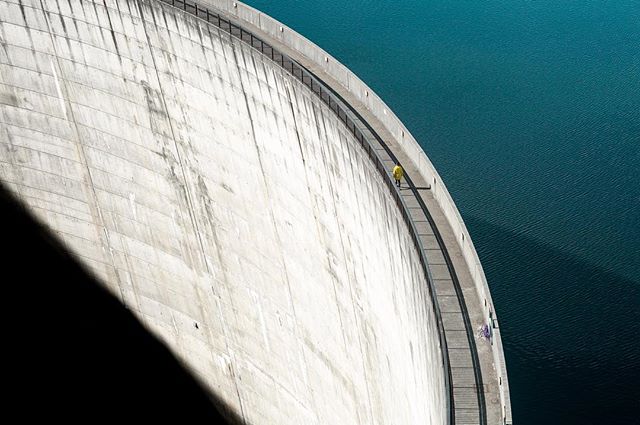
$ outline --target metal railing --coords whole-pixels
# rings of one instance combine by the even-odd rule
[[[171,5],[204,20],[246,43],[273,61],[300,81],[321,99],[337,116],[360,144],[379,172],[393,197],[410,232],[411,238],[419,254],[420,263],[424,271],[436,318],[444,370],[445,387],[447,398],[447,417],[450,424],[456,423],[452,404],[453,392],[447,344],[441,312],[431,274],[417,230],[406,205],[395,185],[389,170],[384,165],[372,143],[364,133],[370,133],[378,144],[383,148],[392,160],[398,163],[396,156],[373,129],[341,96],[314,74],[296,61],[256,35],[217,13],[196,3],[185,0],[159,0],[165,3]],[[462,304],[466,325],[468,325],[468,316],[460,288],[448,253],[431,215],[428,211],[415,185],[405,170],[405,177],[412,192],[432,227],[455,283],[458,297]],[[472,331],[466,330],[473,344],[472,355],[476,378],[479,406],[481,414],[481,423],[486,423],[486,415],[482,414],[485,408],[481,382],[480,369]]]

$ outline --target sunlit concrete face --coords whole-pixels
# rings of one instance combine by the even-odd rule
[[[151,330],[161,337],[198,377],[253,424],[397,424],[446,422],[444,375],[434,313],[419,258],[399,210],[377,170],[335,114],[290,75],[245,44],[190,16],[155,1],[103,1],[0,0],[0,177]]]

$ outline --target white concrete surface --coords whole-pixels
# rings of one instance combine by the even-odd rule
[[[479,307],[470,313],[481,317],[481,322],[492,324],[491,352],[489,361],[499,387],[501,423],[512,424],[511,405],[506,365],[496,311],[482,266],[468,231],[456,206],[443,181],[422,148],[401,121],[376,93],[357,76],[328,53],[303,36],[269,16],[241,2],[234,0],[198,0],[198,2],[229,16],[275,45],[319,76],[343,97],[358,111],[402,160],[404,167],[413,175],[419,175],[420,179],[431,186],[431,193],[439,210],[437,214],[443,214],[450,228],[446,230],[455,236],[455,240],[466,265],[465,273],[470,274],[478,298],[470,301]]]
[[[400,213],[376,169],[334,114],[303,86],[254,50],[194,18],[155,1],[0,0],[0,180],[28,204],[146,325],[165,340],[189,368],[251,423],[272,424],[445,424],[444,374],[434,315],[419,258]]]

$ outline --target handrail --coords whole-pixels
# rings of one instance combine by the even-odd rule
[[[486,424],[487,420],[483,383],[480,364],[477,351],[474,335],[464,297],[460,283],[448,250],[440,232],[432,216],[418,191],[409,174],[405,172],[404,176],[412,193],[416,199],[427,219],[430,224],[439,247],[442,253],[453,283],[457,298],[460,303],[461,310],[464,323],[466,336],[469,343],[474,372],[474,376],[476,383],[476,392],[478,400],[480,425]],[[345,102],[345,103],[370,131],[385,150],[394,163],[400,163],[394,153],[380,137],[376,131],[364,120],[358,112]],[[417,235],[417,232],[411,219],[411,230]],[[343,98],[329,87],[334,94],[341,99]],[[428,280],[432,279],[429,271]],[[418,240],[421,249],[423,244]],[[455,414],[453,413],[451,418],[455,419]],[[449,375],[451,375],[451,371],[449,367]],[[435,297],[435,292],[431,294]]]
[[[361,116],[355,109],[327,84],[305,67],[289,56],[281,52],[268,43],[236,23],[197,3],[186,0],[160,0],[165,3],[183,10],[216,26],[224,31],[246,43],[266,56],[283,68],[309,88],[334,112],[364,149],[387,185],[396,203],[407,226],[414,245],[418,252],[421,265],[424,271],[436,318],[444,370],[445,386],[447,397],[447,417],[450,424],[455,423],[454,410],[452,405],[453,391],[447,345],[441,312],[431,274],[417,230],[409,214],[407,206],[395,186],[389,172],[363,130],[370,132],[394,162],[399,163],[393,152],[377,133]],[[483,387],[477,351],[462,291],[449,254],[439,231],[435,225],[434,221],[410,176],[405,171],[405,176],[411,191],[431,225],[435,236],[453,280],[457,297],[461,305],[467,337],[471,348],[478,399],[481,424],[486,424],[486,416]]]
[[[427,259],[424,254],[424,248],[418,234],[414,221],[410,217],[407,206],[399,192],[394,185],[388,170],[384,166],[378,154],[364,135],[363,138],[367,142],[370,149],[365,149],[376,165],[386,183],[390,188],[393,196],[401,210],[405,222],[409,228],[412,239],[418,251],[421,264],[427,280],[429,292],[431,296],[434,306],[434,313],[436,317],[439,335],[443,353],[443,360],[445,371],[445,383],[447,386],[449,394],[449,399],[453,401],[453,387],[451,384],[451,369],[449,365],[448,350],[441,313]],[[348,108],[349,112],[357,118],[356,124],[365,126],[396,164],[400,164],[397,158],[376,132],[341,96],[309,70],[303,66],[299,65],[301,67],[315,79],[316,79],[336,98],[344,105]],[[432,222],[431,216],[428,212],[421,198],[417,192],[417,188],[410,179],[409,174],[405,171],[404,176],[408,183],[412,193],[417,199],[430,222]],[[452,424],[455,423],[455,414],[454,409],[450,406],[450,411],[448,415]],[[442,250],[447,250],[444,246]]]
[[[500,330],[490,291],[483,268],[471,238],[460,213],[440,176],[422,148],[401,121],[377,94],[350,70],[318,46],[284,24],[240,1],[228,0],[196,0],[233,19],[276,44],[279,48],[322,76],[331,88],[355,100],[351,105],[365,116],[371,116],[376,126],[380,125],[381,134],[392,139],[399,146],[396,152],[400,151],[408,158],[406,162],[419,177],[430,184],[432,197],[443,213],[451,228],[462,253],[462,257],[468,268],[478,298],[484,323],[488,324],[490,329],[490,346],[494,369],[498,382],[498,390],[502,425],[512,425],[512,419],[508,377]]]

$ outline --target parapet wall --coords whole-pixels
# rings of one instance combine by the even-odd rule
[[[160,336],[197,376],[250,423],[446,424],[445,371],[432,302],[412,235],[378,169],[336,115],[298,80],[239,40],[198,19],[158,1],[0,0],[0,180],[60,237],[150,329]],[[237,4],[251,16],[260,16]]]
[[[500,401],[503,419],[506,424],[512,423],[510,399],[506,365],[497,317],[484,271],[468,231],[456,206],[444,183],[424,151],[401,121],[375,92],[346,67],[325,51],[295,31],[269,16],[240,2],[231,0],[199,0],[202,4],[210,6],[237,20],[271,41],[276,41],[281,49],[320,76],[342,95],[349,98],[351,106],[367,118],[371,117],[375,118],[376,124],[380,124],[395,143],[412,162],[413,167],[409,171],[419,173],[425,181],[430,183],[433,195],[457,237],[457,242],[473,279],[478,296],[482,305],[485,322],[491,325],[492,335],[491,339],[493,360],[499,383]]]

